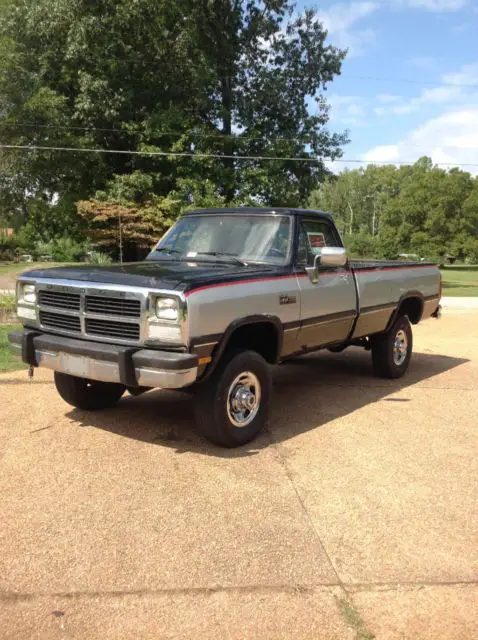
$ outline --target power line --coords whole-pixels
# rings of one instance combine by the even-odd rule
[[[48,151],[71,152],[92,153],[148,156],[171,157],[212,158],[218,159],[247,160],[274,161],[288,161],[312,163],[315,162],[333,162],[349,164],[375,164],[408,165],[415,164],[416,160],[404,161],[389,160],[379,161],[356,159],[345,159],[343,158],[333,159],[294,157],[268,156],[227,155],[207,153],[147,151],[106,149],[97,148],[93,149],[89,148],[55,147],[51,146],[9,145],[0,144],[0,149],[20,150],[29,151]],[[478,167],[478,163],[449,163],[439,162],[434,165],[439,166],[468,167]]]
[[[139,133],[138,131],[132,132],[125,129],[84,126],[68,125],[45,125],[33,123],[26,123],[20,122],[18,123],[0,123],[1,127],[14,128],[31,128],[61,130],[95,131],[112,132],[117,132],[133,134]]]
[[[269,140],[264,136],[244,136],[240,134],[226,134],[216,130],[216,133],[196,132],[192,130],[188,131],[169,130],[153,131],[147,132],[154,137],[172,136],[177,137],[195,137],[209,139],[217,139],[221,140],[228,139],[232,139],[240,141],[256,141],[267,140],[268,142],[283,141],[291,141],[296,142],[301,139],[310,137],[311,133],[298,132],[296,137],[276,136]],[[133,135],[140,135],[143,131],[129,131],[125,129],[111,128],[84,127],[64,125],[39,125],[32,123],[6,123],[2,125],[0,122],[0,126],[19,129],[24,127],[27,128],[44,129],[58,131],[66,130],[67,131],[71,130],[107,132],[115,132]]]
[[[296,143],[302,141],[311,135],[300,131],[295,137],[277,136],[269,139],[264,136],[242,136],[239,134],[223,134],[219,132],[211,134],[191,131],[184,131],[184,132],[169,130],[161,131],[151,132],[152,137],[160,137],[167,136],[182,137],[212,139],[224,140],[230,139],[245,142],[251,141],[258,142],[273,143],[283,141],[287,141]],[[16,127],[42,128],[50,130],[69,130],[108,131],[127,133],[132,133],[126,130],[114,128],[103,128],[68,126],[44,125],[37,125],[33,123],[22,123],[17,125],[11,124],[3,126]],[[462,148],[455,145],[446,145],[447,148],[454,149]],[[409,144],[409,146],[420,149],[420,145]],[[141,132],[135,132],[136,135]],[[310,144],[306,141],[305,144]]]
[[[0,149],[12,149],[32,151],[38,150],[43,151],[80,152],[106,154],[138,155],[143,156],[178,157],[207,158],[242,160],[258,160],[281,161],[314,162],[322,162],[322,158],[266,156],[229,155],[196,152],[172,152],[150,151],[125,150],[105,149],[98,148],[94,149],[88,148],[57,147],[29,145],[8,145],[0,144]]]
[[[470,88],[478,89],[478,84],[455,83],[435,81],[426,81],[393,77],[388,78],[368,76],[357,76],[345,74],[341,74],[336,77],[339,78],[343,78],[361,80],[379,82],[388,82],[412,84],[427,86],[436,86]]]

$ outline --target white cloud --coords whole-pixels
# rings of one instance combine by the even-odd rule
[[[375,40],[375,34],[374,30],[369,28],[363,29],[354,29],[356,23],[378,10],[380,6],[378,2],[358,2],[354,2],[334,4],[325,10],[318,12],[318,18],[323,24],[330,36],[332,41],[339,47],[349,49],[348,57],[359,55],[362,51],[365,45],[372,44]]]
[[[359,20],[371,14],[379,8],[378,2],[352,2],[350,3],[343,3],[332,5],[326,10],[318,13],[319,17],[330,34],[335,34],[351,27]]]
[[[389,162],[398,161],[400,152],[399,149],[399,145],[381,145],[376,147],[372,150],[363,155],[363,160],[369,162]]]
[[[465,7],[468,3],[468,0],[399,0],[402,5],[404,4],[412,8],[423,9],[434,12],[451,12],[458,11]]]
[[[453,72],[445,73],[442,77],[442,81],[445,83],[465,85],[474,85],[475,89],[478,84],[478,63],[464,65],[461,70],[457,72]]]
[[[478,105],[473,105],[445,113],[438,117],[430,120],[414,131],[404,140],[394,145],[380,145],[365,153],[361,158],[366,162],[376,162],[381,163],[392,162],[413,162],[423,155],[430,156],[435,163],[458,164],[476,164],[478,160],[476,150],[478,146]],[[478,176],[478,167],[467,166],[463,168]]]
[[[445,83],[439,86],[423,89],[417,97],[407,99],[403,98],[394,100],[388,99],[383,100],[383,96],[377,96],[377,100],[383,105],[374,109],[375,114],[381,116],[390,115],[405,115],[432,105],[449,104],[478,103],[478,63],[466,65],[458,72],[446,73],[442,75],[440,81]]]
[[[452,32],[455,33],[460,34],[458,33],[463,33],[468,30],[470,25],[466,23],[460,23],[462,24],[458,24],[451,27]]]
[[[374,113],[379,116],[390,115],[388,114],[397,115],[406,115],[411,113],[417,111],[419,107],[417,105],[409,103],[409,104],[406,103],[402,104],[386,107],[383,106],[374,108]]]
[[[365,124],[365,120],[363,120],[366,113],[366,100],[360,96],[351,96],[335,94],[331,94],[328,98],[328,102],[331,107],[331,121],[347,126],[352,125],[358,125]]]

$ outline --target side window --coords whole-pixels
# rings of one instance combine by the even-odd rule
[[[332,227],[324,221],[302,220],[300,223],[299,235],[298,258],[298,263],[302,265],[308,265],[312,266],[314,261],[315,255],[319,254],[322,247],[338,246],[338,241],[335,233]]]

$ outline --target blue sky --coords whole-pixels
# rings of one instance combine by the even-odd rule
[[[344,158],[383,162],[388,161],[413,161],[423,155],[429,155],[437,164],[478,163],[478,0],[388,0],[340,2],[299,0],[297,10],[307,7],[316,8],[322,21],[329,32],[329,40],[336,45],[349,48],[349,53],[343,66],[342,75],[331,84],[326,94],[331,105],[330,129],[335,131],[349,129],[351,142],[344,150]],[[464,168],[478,174],[478,166]],[[339,170],[347,165],[340,164],[333,167]]]

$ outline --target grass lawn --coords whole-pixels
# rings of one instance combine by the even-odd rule
[[[41,268],[45,268],[59,266],[67,266],[66,263],[44,262],[35,262],[27,263],[23,262],[21,263],[14,263],[0,264],[0,275],[11,275],[15,277],[25,271],[29,271],[33,269]]]
[[[15,288],[16,279],[24,272],[40,268],[48,268],[60,266],[66,267],[67,266],[71,266],[75,263],[35,262],[30,263],[12,263],[0,264],[0,290],[9,290]]]
[[[458,297],[473,297],[478,296],[478,265],[460,265],[458,266],[447,266],[441,271],[443,280],[443,296]]]
[[[0,294],[0,309],[15,309],[16,303],[16,299],[14,294]]]
[[[0,373],[9,371],[13,371],[27,368],[25,364],[11,353],[8,341],[8,333],[16,329],[21,329],[21,325],[0,325]]]

